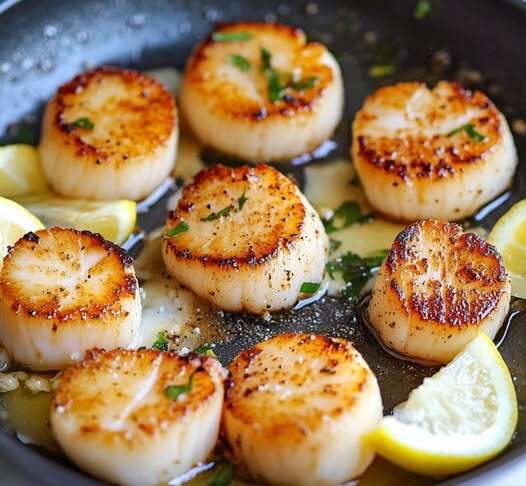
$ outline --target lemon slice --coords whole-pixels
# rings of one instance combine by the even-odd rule
[[[33,146],[20,144],[17,144],[0,147],[0,195],[9,198],[29,194],[33,194],[47,191],[48,187],[47,182],[41,167],[37,149]]]
[[[496,247],[503,258],[504,264],[510,276],[512,283],[512,295],[516,297],[526,299],[526,199],[517,203],[500,218],[488,236],[488,241]]]
[[[12,245],[21,237],[28,232],[35,231],[44,227],[42,223],[33,215],[23,207],[11,200],[0,197],[0,256],[2,259],[6,255],[8,246]],[[1,260],[0,265],[1,268]]]
[[[395,408],[392,416],[384,417],[377,428],[367,437],[379,454],[398,465],[419,474],[437,476],[459,473],[490,459],[501,451],[510,441],[517,423],[518,411],[515,391],[509,371],[500,354],[489,337],[481,333],[451,362],[432,377],[425,379],[422,385],[412,391],[407,401]]]
[[[118,244],[122,244],[134,229],[136,221],[136,202],[127,200],[105,201],[92,201],[62,198],[51,194],[46,194],[17,198],[17,201],[42,220],[46,226],[57,226],[73,228],[80,230],[88,230],[95,233],[99,233],[105,238]]]

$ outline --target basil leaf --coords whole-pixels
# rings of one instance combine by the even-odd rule
[[[229,60],[231,64],[239,69],[244,72],[248,72],[249,71],[251,66],[250,65],[249,61],[243,56],[238,54],[233,54],[229,56]]]
[[[157,335],[157,337],[153,344],[152,343],[152,348],[161,351],[167,351],[169,347],[169,343],[167,337],[167,332],[165,331],[160,331]]]
[[[223,462],[218,465],[215,470],[210,480],[209,485],[212,486],[228,486],[232,483],[233,477],[233,466],[229,463]]]
[[[372,218],[372,214],[363,214],[362,210],[358,203],[351,201],[345,201],[336,209],[332,217],[328,219],[323,219],[322,221],[325,227],[327,234],[346,228],[356,223],[360,223],[369,222]]]
[[[351,252],[348,252],[333,260],[329,261],[326,267],[329,277],[334,280],[337,273],[341,274],[342,278],[346,284],[344,288],[341,292],[342,295],[352,301],[357,300],[368,281],[379,269],[389,250],[382,250],[368,257],[362,257]]]
[[[178,225],[170,230],[166,231],[164,235],[166,237],[174,237],[189,230],[189,226],[185,221],[181,221]]]
[[[341,241],[330,238],[329,241],[329,254],[331,254],[335,252],[341,245]]]
[[[240,212],[248,199],[245,195],[246,194],[246,190],[245,190],[238,200],[238,206]]]
[[[301,91],[315,87],[318,82],[319,78],[316,76],[313,76],[305,78],[290,83],[290,87],[298,91]]]
[[[94,124],[89,118],[85,117],[80,117],[67,125],[71,128],[81,128],[90,130],[94,129]]]
[[[231,42],[246,41],[252,38],[252,34],[248,32],[214,32],[212,35],[212,40],[216,42]]]
[[[300,288],[300,292],[303,293],[313,294],[319,290],[321,284],[320,283],[308,282],[303,282]]]
[[[425,18],[430,14],[432,9],[431,6],[430,2],[427,0],[418,0],[417,4],[416,4],[414,12],[414,16],[417,20],[421,20]]]
[[[201,218],[201,221],[212,221],[221,218],[221,217],[229,215],[230,212],[232,208],[231,204],[221,210],[220,211],[211,213],[211,214],[204,218]]]
[[[461,126],[449,132],[447,135],[449,137],[453,136],[463,131],[465,131],[469,138],[476,142],[483,142],[487,137],[477,131],[473,124],[468,123]]]
[[[189,393],[191,391],[192,387],[193,378],[195,373],[193,373],[189,378],[188,383],[181,385],[170,385],[164,388],[164,392],[165,396],[170,400],[175,401],[183,394]]]

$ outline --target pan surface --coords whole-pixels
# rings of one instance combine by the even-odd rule
[[[16,124],[22,121],[33,128],[33,143],[38,141],[40,115],[44,104],[59,85],[87,67],[107,63],[146,69],[169,66],[181,68],[195,43],[209,31],[216,22],[242,19],[278,21],[304,28],[309,38],[327,44],[341,64],[346,85],[346,108],[344,118],[334,137],[337,147],[325,158],[310,163],[325,164],[336,158],[348,157],[351,121],[366,95],[380,86],[402,80],[424,80],[431,84],[442,78],[461,80],[467,87],[484,89],[511,122],[526,116],[526,58],[523,53],[526,13],[510,3],[475,0],[433,2],[431,15],[423,21],[414,20],[414,0],[392,2],[377,0],[353,1],[324,0],[317,3],[298,1],[182,0],[88,0],[77,2],[58,0],[25,0],[19,3],[6,2],[0,20],[0,98],[3,104],[0,114],[0,134],[5,142],[14,141]],[[239,315],[225,315],[226,340],[216,347],[221,361],[226,364],[241,350],[270,335],[289,330],[327,333],[349,338],[364,356],[378,377],[387,411],[406,398],[408,393],[434,370],[398,360],[385,352],[364,326],[358,308],[340,299],[326,298],[297,312],[274,316],[271,322]],[[517,432],[511,445],[501,456],[481,468],[440,484],[453,485],[503,466],[526,452],[526,352],[526,331],[522,330],[526,317],[522,315],[522,302],[517,301],[512,305],[521,312],[511,322],[501,351],[514,377],[521,412]],[[23,445],[13,437],[0,431],[0,455],[15,463],[43,483],[82,486],[101,484],[41,450]],[[526,195],[526,167],[521,163],[508,199],[501,205],[480,215],[478,223],[488,229],[509,206]],[[382,56],[398,67],[393,75],[376,79],[369,76],[368,68]],[[160,225],[164,217],[164,205],[160,204],[139,218],[139,225],[147,231]],[[305,166],[281,166],[286,173],[292,173],[301,185]],[[526,153],[526,136],[515,135],[520,160]],[[213,154],[203,154],[205,162],[225,162]],[[376,48],[370,47],[374,36]]]

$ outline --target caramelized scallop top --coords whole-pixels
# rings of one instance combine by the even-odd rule
[[[204,98],[214,102],[214,110],[217,114],[242,119],[257,121],[276,116],[290,116],[297,112],[308,111],[313,109],[327,87],[333,82],[334,74],[331,67],[326,61],[327,49],[321,44],[313,42],[307,43],[305,35],[301,30],[287,25],[257,22],[241,22],[243,23],[222,24],[216,28],[214,34],[230,34],[239,33],[248,34],[249,39],[232,42],[217,41],[212,34],[199,44],[188,62],[185,75],[185,82],[201,93]],[[274,102],[269,99],[268,90],[268,79],[262,69],[261,48],[267,49],[271,55],[271,65],[279,73],[282,85],[290,75],[296,75],[301,79],[316,78],[316,83],[308,89],[296,89],[289,87],[280,100]],[[239,55],[250,60],[250,68],[244,72],[232,65],[227,65],[217,70],[218,62],[222,64],[233,55]],[[294,72],[290,73],[290,66],[294,66]]]
[[[464,232],[458,224],[429,220],[413,224],[400,233],[394,242],[386,261],[385,267],[392,291],[396,296],[401,307],[407,313],[416,313],[421,320],[460,327],[480,323],[496,308],[510,284],[501,258],[495,248],[473,233]]]
[[[268,165],[261,164],[253,167],[246,166],[231,168],[220,165],[200,172],[191,184],[185,187],[176,209],[170,213],[166,225],[166,235],[183,223],[187,225],[188,230],[172,237],[167,236],[164,240],[165,250],[180,259],[199,259],[203,264],[230,267],[263,264],[280,250],[289,247],[299,238],[304,224],[306,209],[299,190],[290,180]]]
[[[431,91],[422,83],[415,82],[399,84],[382,88],[370,95],[356,117],[353,127],[354,136],[353,155],[365,163],[403,180],[419,179],[436,180],[451,177],[464,171],[467,166],[483,162],[503,140],[502,116],[490,100],[480,91],[470,92],[456,83],[442,81]],[[463,129],[468,124],[471,128]]]
[[[48,108],[51,112],[50,121],[66,143],[74,146],[78,155],[90,155],[97,164],[111,162],[119,165],[138,157],[150,155],[169,140],[177,126],[177,118],[174,98],[161,84],[152,78],[136,71],[109,66],[105,66],[78,75],[59,89]],[[79,124],[79,120],[88,119],[92,127],[86,127],[86,122]]]
[[[362,391],[374,377],[359,354],[347,340],[317,335],[303,335],[283,334],[274,337],[240,353],[229,366],[231,376],[227,389],[225,407],[232,416],[246,424],[256,424],[264,434],[288,435],[290,439],[304,440],[305,434],[314,431],[330,420],[349,412],[360,397]]]
[[[108,441],[129,441],[130,445],[148,441],[178,421],[183,420],[186,414],[195,412],[210,400],[222,393],[223,370],[215,359],[194,355],[183,357],[176,354],[149,350],[138,351],[117,349],[107,352],[92,349],[83,361],[68,368],[62,375],[52,403],[55,412],[72,421],[84,434],[106,436]],[[172,400],[165,395],[166,387],[188,385],[191,378],[191,387],[184,398]]]
[[[123,299],[134,299],[138,285],[132,266],[133,260],[119,247],[105,240],[102,236],[85,231],[80,232],[72,229],[53,228],[26,234],[8,251],[0,276],[0,292],[4,301],[16,312],[25,312],[29,317],[44,317],[65,324],[71,320],[97,319],[104,317],[119,317],[124,311],[121,307]]]

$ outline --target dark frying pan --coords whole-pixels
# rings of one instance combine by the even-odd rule
[[[431,0],[433,8],[429,18],[418,22],[413,15],[416,0],[383,1],[379,0],[319,0],[315,8],[303,1],[179,0],[25,0],[19,3],[9,0],[0,4],[0,134],[6,143],[15,139],[14,124],[23,121],[33,127],[33,142],[38,140],[39,115],[45,102],[59,85],[88,66],[111,62],[141,68],[172,66],[182,68],[193,45],[218,21],[242,19],[277,20],[303,27],[310,38],[327,43],[342,65],[346,86],[346,115],[335,136],[338,146],[328,158],[348,155],[351,119],[366,95],[378,86],[402,79],[421,79],[432,83],[441,78],[459,78],[469,87],[485,89],[510,120],[526,115],[526,58],[524,54],[526,13],[520,7],[521,1]],[[218,346],[220,358],[225,364],[241,349],[270,334],[291,330],[315,331],[350,337],[378,375],[387,411],[403,399],[431,370],[399,361],[384,352],[364,327],[357,309],[348,303],[328,298],[296,313],[277,316],[271,324],[243,316],[225,316],[228,340]],[[526,332],[520,329],[525,322],[520,313],[512,322],[501,350],[514,376],[521,409],[518,429],[512,444],[501,456],[482,467],[441,484],[511,484],[500,479],[505,472],[526,470],[526,423],[524,411],[526,404]],[[0,433],[0,456],[15,464],[41,483],[74,486],[101,485],[70,466],[38,449],[25,446],[8,434]],[[509,200],[492,211],[481,213],[479,223],[488,228],[513,202],[525,196],[526,172],[521,163]],[[395,75],[373,80],[368,74],[369,65],[377,61],[394,63],[398,66]],[[140,217],[140,225],[146,229],[157,226],[163,219],[161,206]],[[365,32],[376,32],[379,41],[375,50],[364,40],[371,37]],[[516,136],[520,157],[526,152],[525,136]],[[289,166],[284,168],[302,182],[302,168]],[[213,155],[205,154],[207,160],[219,160]],[[312,163],[327,163],[331,160],[320,160]]]

